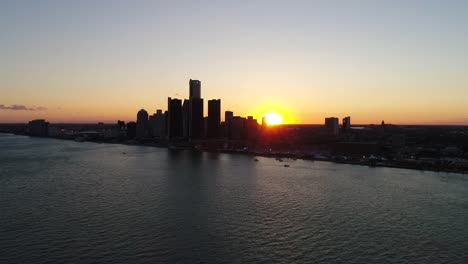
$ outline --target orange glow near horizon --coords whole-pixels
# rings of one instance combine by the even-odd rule
[[[167,98],[189,99],[189,79],[201,80],[201,96],[204,100],[204,115],[207,116],[207,100],[221,99],[221,121],[226,111],[232,111],[234,116],[253,117],[259,124],[265,113],[274,112],[280,114],[283,125],[306,124],[324,124],[325,117],[351,117],[352,125],[369,124],[397,124],[468,125],[468,51],[468,17],[464,12],[468,7],[468,1],[439,1],[409,9],[405,1],[362,1],[361,8],[352,8],[351,4],[336,4],[331,1],[299,1],[293,5],[286,1],[270,1],[266,4],[252,4],[247,0],[233,6],[230,1],[199,1],[195,6],[177,1],[124,1],[111,5],[103,1],[41,1],[40,8],[35,4],[21,4],[16,1],[2,1],[0,5],[0,30],[2,38],[0,50],[0,123],[25,123],[34,119],[45,119],[52,123],[114,123],[118,120],[136,121],[138,111],[143,108],[151,115],[158,109],[167,110]]]
[[[400,124],[467,125],[468,121],[463,97],[459,96],[456,100],[450,101],[450,105],[442,105],[438,108],[430,107],[430,102],[424,103],[402,103],[397,107],[387,105],[383,102],[369,101],[358,104],[340,97],[333,100],[322,94],[328,89],[317,89],[317,96],[309,100],[307,96],[301,96],[285,93],[275,94],[275,90],[252,101],[252,95],[247,93],[229,94],[232,89],[222,92],[211,88],[219,84],[207,83],[204,98],[222,98],[222,111],[233,111],[236,116],[253,116],[259,124],[264,115],[271,112],[279,114],[282,119],[281,124],[323,124],[325,117],[336,116],[340,118],[347,116],[352,116],[352,124],[379,124],[383,120],[388,124]],[[172,95],[177,98],[186,98],[186,84],[180,82],[181,92],[177,94],[171,93],[171,89],[149,90],[146,97],[138,93],[128,92],[122,88],[117,88],[111,93],[105,93],[105,88],[97,87],[96,92],[89,96],[90,91],[85,92],[77,88],[69,90],[64,89],[62,94],[46,92],[34,93],[34,97],[21,96],[11,91],[2,92],[0,115],[0,123],[25,123],[34,119],[45,119],[52,123],[114,123],[118,120],[128,121],[136,121],[136,113],[143,108],[151,115],[158,109],[167,110],[167,97],[162,95]],[[10,110],[13,105],[23,105],[29,110]],[[75,99],[86,97],[86,101]],[[149,89],[143,86],[142,91]],[[264,89],[259,86],[258,90]],[[290,88],[296,90],[301,88]],[[245,85],[249,87],[254,85]],[[386,100],[390,102],[395,100]]]
[[[233,106],[229,105],[222,108],[222,112],[229,110],[240,116],[247,116],[252,115],[260,123],[263,116],[270,112],[279,114],[282,119],[281,124],[323,124],[325,117],[334,116],[341,117],[352,116],[352,124],[379,124],[383,119],[386,124],[439,125],[464,125],[468,124],[465,112],[460,111],[460,106],[456,104],[447,107],[442,111],[438,108],[428,109],[421,107],[400,107],[397,111],[392,108],[376,107],[371,110],[366,108],[357,110],[351,107],[352,111],[341,109],[334,111],[326,105],[315,105],[306,110],[298,102],[296,107],[287,101],[283,102],[279,100],[269,99],[269,103],[261,102],[256,103],[251,107],[246,107],[242,105]],[[156,109],[167,109],[162,99],[154,103],[149,100],[139,103],[140,99],[136,99],[124,101],[113,98],[112,105],[89,102],[80,104],[75,102],[41,104],[27,101],[25,106],[30,107],[44,106],[48,109],[33,111],[0,109],[0,123],[25,123],[34,119],[45,119],[52,123],[95,123],[99,122],[114,123],[118,120],[128,121],[136,121],[136,113],[143,108],[147,110],[149,114],[153,114]],[[6,106],[15,105],[7,101]]]
[[[283,119],[281,115],[275,112],[269,112],[263,115],[264,118],[265,116],[267,125],[278,125],[283,123]]]

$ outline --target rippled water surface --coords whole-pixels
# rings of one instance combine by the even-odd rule
[[[375,168],[319,162],[286,160],[282,163],[270,158],[259,158],[258,163],[250,156],[222,154],[196,153],[147,147],[75,142],[0,134],[0,263],[468,263],[468,175],[441,173],[385,168]]]

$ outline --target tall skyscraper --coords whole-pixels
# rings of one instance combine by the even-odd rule
[[[351,124],[350,116],[343,118],[342,129],[344,133],[348,132],[350,130]]]
[[[233,116],[233,112],[231,111],[225,111],[225,130],[226,132],[225,137],[230,138],[231,138],[231,127]]]
[[[201,82],[198,80],[194,80],[190,79],[189,84],[190,93],[189,94],[189,99],[196,98],[201,98]]]
[[[145,138],[149,136],[149,135],[148,114],[146,110],[142,109],[137,113],[136,133],[136,138],[139,139]]]
[[[148,133],[150,137],[154,137],[155,126],[156,121],[155,116],[157,114],[152,114],[154,115],[149,115],[148,124],[149,131]]]
[[[190,116],[189,131],[189,135],[190,139],[199,139],[203,137],[204,131],[204,113],[203,108],[204,104],[204,100],[200,98],[195,98],[195,97],[190,99]]]
[[[329,135],[338,135],[339,131],[339,119],[336,117],[327,117],[329,118],[325,118],[325,129]]]
[[[169,113],[167,109],[165,112],[164,110],[165,126],[165,136],[168,137],[169,123]]]
[[[171,99],[169,96],[168,101],[168,106],[167,127],[168,125],[167,131],[167,135],[169,139],[176,138],[181,138],[183,135],[183,124],[182,105],[182,101],[179,99]]]
[[[189,134],[190,116],[190,100],[188,99],[184,99],[182,108],[183,114],[183,137],[187,139],[188,139],[190,134]]]
[[[207,137],[210,138],[218,138],[220,135],[221,112],[221,100],[219,99],[208,100],[208,110]]]

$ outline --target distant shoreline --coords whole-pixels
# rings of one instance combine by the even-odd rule
[[[439,172],[449,173],[468,174],[468,171],[458,170],[452,170],[444,168],[439,169],[427,168],[423,168],[415,164],[410,165],[388,164],[389,163],[384,164],[377,162],[372,164],[367,161],[359,162],[355,161],[337,160],[332,158],[320,157],[319,158],[311,156],[290,154],[278,152],[272,153],[250,151],[232,150],[218,150],[214,151],[205,149],[197,149],[190,147],[176,147],[172,148],[169,146],[163,144],[130,142],[111,142],[86,140],[88,141],[81,141],[99,144],[114,144],[132,146],[138,146],[162,148],[170,150],[186,150],[209,153],[216,153],[233,154],[251,156],[254,158],[259,157],[274,158],[281,162],[285,159],[315,161],[321,161],[339,164],[358,165],[372,167],[382,167],[413,170]],[[0,131],[0,133],[4,134],[17,135],[36,138],[55,139],[59,140],[74,141],[77,143],[82,143],[73,139],[54,137],[40,137],[22,134],[17,134],[9,132],[4,132]]]

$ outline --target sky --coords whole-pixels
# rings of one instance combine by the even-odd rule
[[[282,115],[286,123],[322,123],[327,116],[351,116],[354,124],[386,123],[401,124],[468,124],[468,1],[366,0],[250,1],[144,1],[30,0],[0,0],[0,122],[24,122],[37,118],[44,118],[52,122],[113,122],[117,120],[134,121],[138,110],[144,107],[150,114],[167,107],[167,97],[188,98],[188,79],[199,79],[202,84],[202,96],[205,100],[221,98],[223,111],[232,110],[235,115],[261,117],[265,112],[274,111]]]

